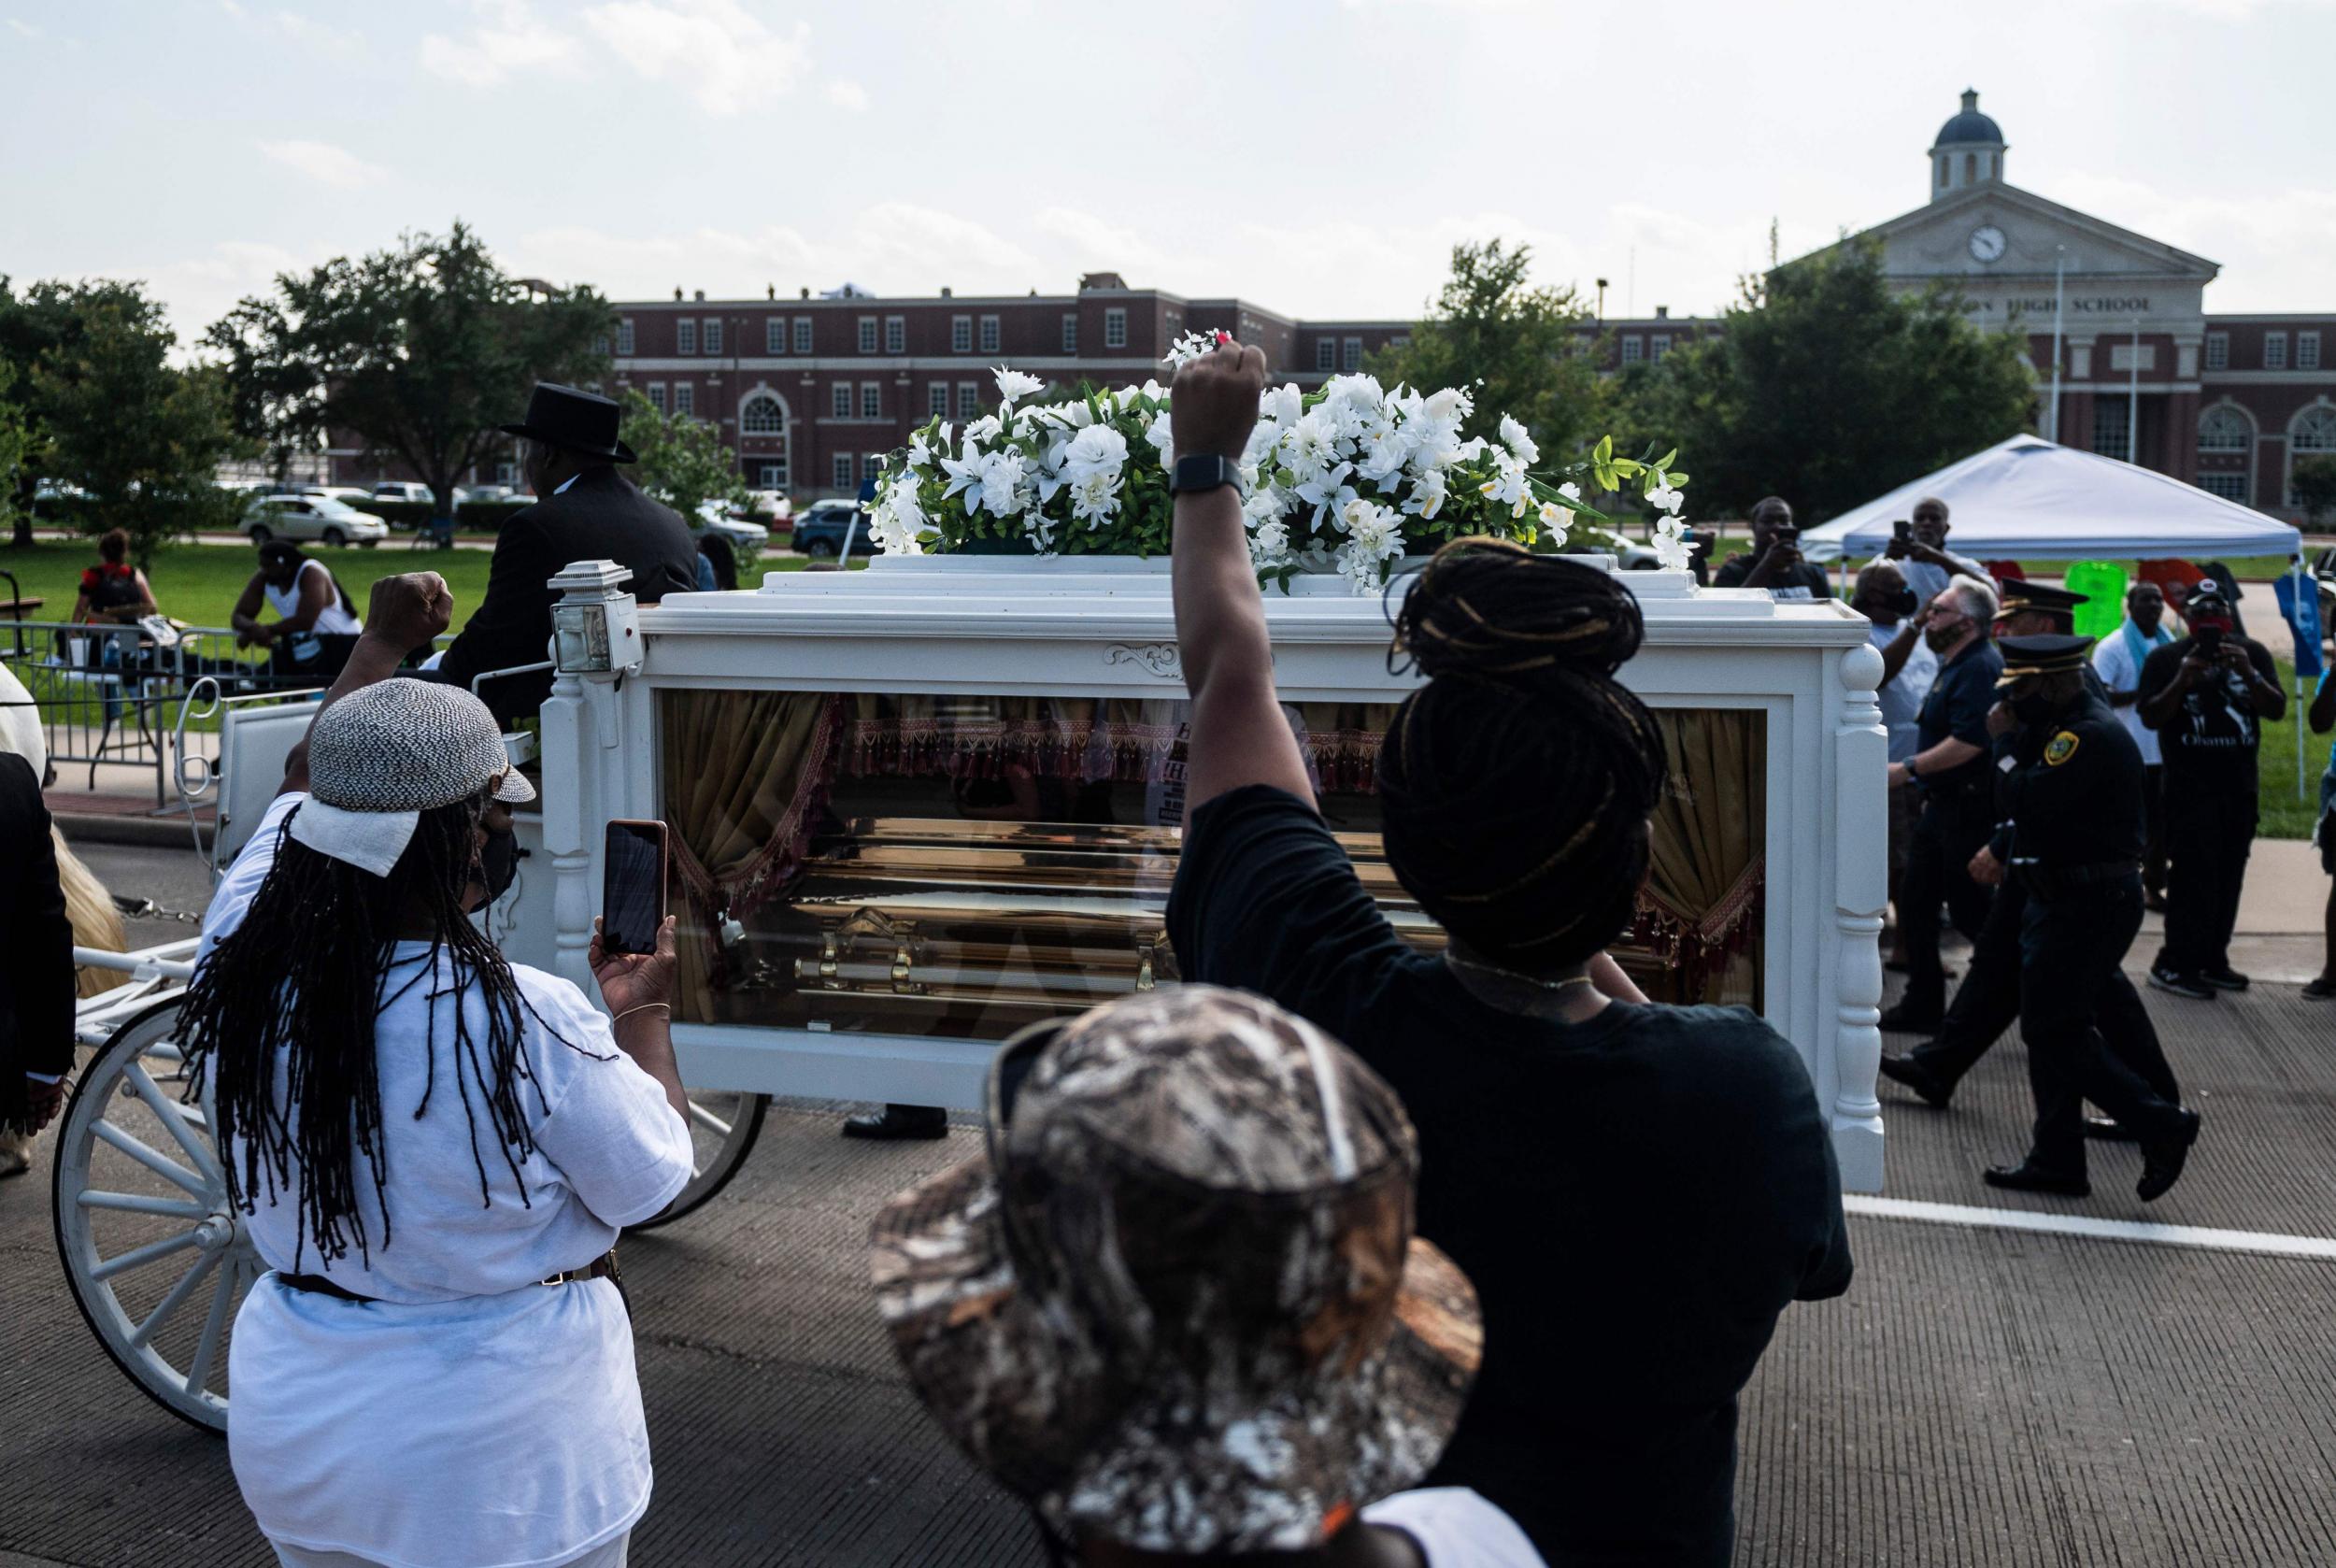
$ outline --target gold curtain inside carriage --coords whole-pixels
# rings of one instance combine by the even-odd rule
[[[683,914],[679,1015],[699,1021],[998,1038],[1022,1023],[1175,977],[1161,922],[1183,814],[1182,699],[937,696],[673,691],[660,693],[662,812],[672,826],[676,907]],[[1615,950],[1625,967],[1658,1000],[1759,1002],[1759,921],[1765,814],[1765,731],[1759,712],[1660,709],[1673,778],[1655,818],[1653,866],[1632,932]],[[1326,812],[1369,888],[1408,939],[1435,948],[1443,937],[1397,884],[1379,853],[1373,767],[1392,705],[1307,703],[1286,706]]]

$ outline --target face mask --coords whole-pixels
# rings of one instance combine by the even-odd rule
[[[2046,722],[2058,714],[2058,705],[2046,696],[2035,693],[2030,693],[2014,698],[2010,705],[2011,711],[2022,723],[2033,725]]]
[[[1925,631],[1925,641],[1933,652],[1943,652],[1952,646],[1963,634],[1963,623],[1959,620],[1931,625]]]
[[[481,879],[486,891],[485,903],[491,904],[502,896],[515,882],[520,854],[512,831],[487,829],[480,855]]]

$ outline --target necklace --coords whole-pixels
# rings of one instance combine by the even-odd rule
[[[1588,973],[1545,980],[1458,956],[1453,948],[1446,947],[1444,961],[1463,987],[1487,1004],[1502,1011],[1527,1016],[1556,1019],[1564,1022],[1568,1011],[1566,992],[1594,984]]]
[[[1591,977],[1587,973],[1548,980],[1540,979],[1500,967],[1461,958],[1447,947],[1445,955],[1446,962],[1456,969],[1473,973],[1513,986],[1527,987],[1545,993],[1558,993],[1572,988],[1593,984]]]

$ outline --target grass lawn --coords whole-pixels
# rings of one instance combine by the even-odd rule
[[[2304,718],[2314,689],[2307,680],[2302,703],[2298,703],[2292,661],[2278,660],[2281,684],[2289,696],[2287,716],[2278,722],[2263,724],[2258,762],[2259,834],[2268,838],[2301,839],[2310,837],[2316,813],[2318,781],[2329,762],[2331,734],[2313,735]],[[2303,726],[2304,795],[2299,800],[2296,785],[2297,729]]]
[[[159,552],[147,575],[162,612],[190,625],[222,628],[257,564],[256,549],[183,544]],[[491,556],[482,551],[419,551],[396,540],[374,549],[309,548],[337,577],[362,612],[377,577],[407,571],[434,570],[446,577],[456,598],[458,621],[483,595]],[[94,543],[42,542],[28,549],[0,549],[0,570],[15,575],[25,595],[42,597],[46,602],[32,619],[63,621],[70,617],[81,571],[98,560]]]
[[[147,575],[163,613],[192,625],[222,629],[257,563],[255,549],[182,544],[159,553]],[[428,569],[445,577],[455,598],[455,625],[457,630],[484,595],[492,555],[479,550],[414,550],[399,539],[371,549],[307,548],[335,573],[363,614],[377,577]],[[71,615],[80,572],[98,560],[93,543],[41,542],[27,549],[0,549],[0,570],[15,575],[23,594],[46,601],[30,620],[63,621]],[[766,571],[800,570],[808,563],[805,557],[769,557],[762,563]],[[741,586],[756,586],[761,580],[749,565]]]

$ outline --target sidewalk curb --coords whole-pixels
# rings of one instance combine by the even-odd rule
[[[69,843],[191,848],[194,840],[184,816],[151,817],[51,812],[52,820]],[[213,823],[199,820],[196,826],[207,849]]]

